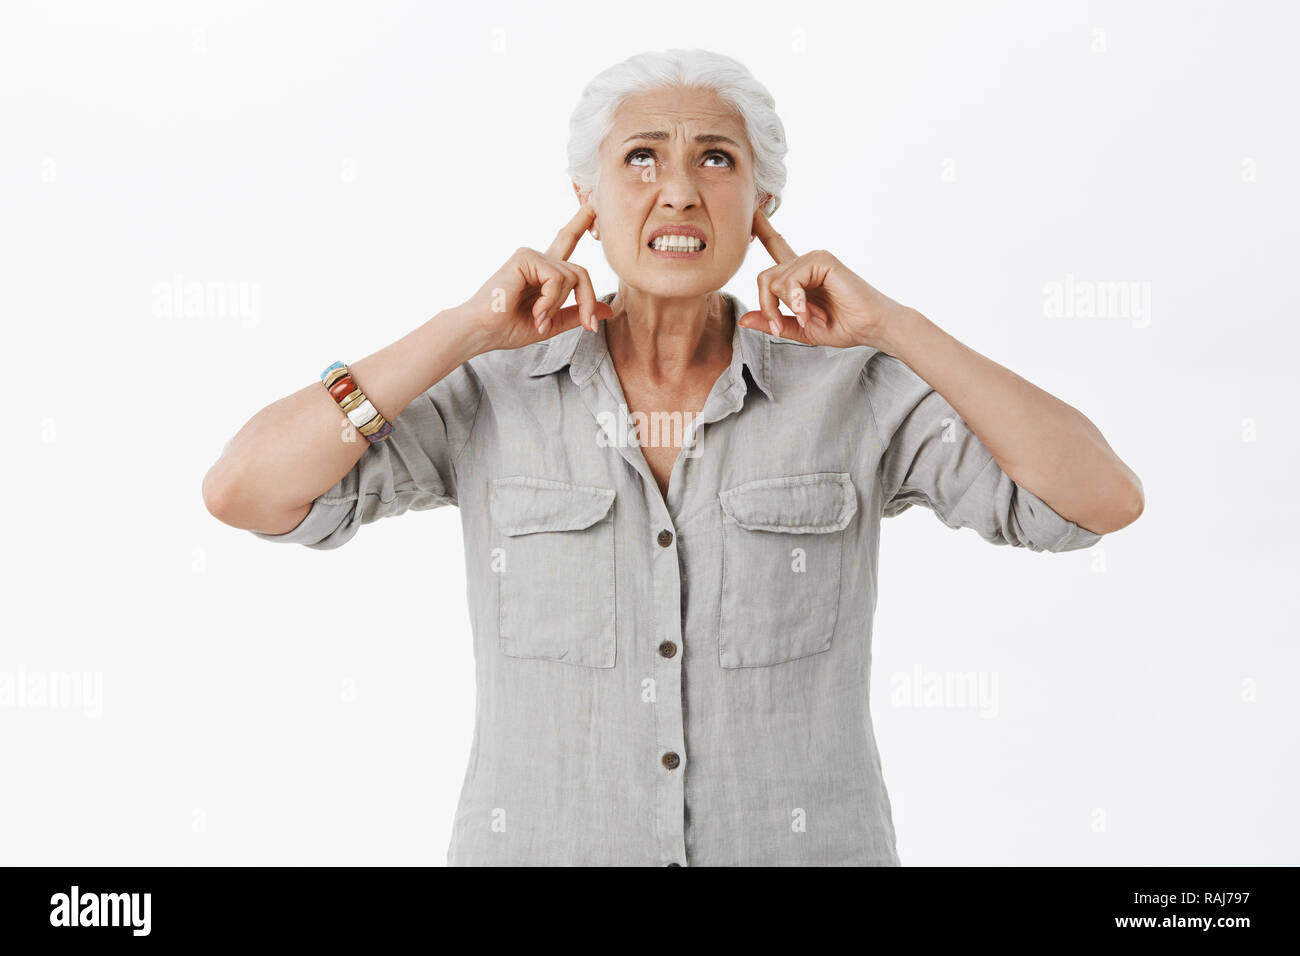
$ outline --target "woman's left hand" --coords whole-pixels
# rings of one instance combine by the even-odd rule
[[[913,311],[879,292],[827,251],[817,250],[798,256],[775,230],[761,208],[754,215],[754,232],[777,263],[757,276],[759,298],[758,309],[744,314],[738,321],[742,326],[767,331],[774,335],[810,344],[839,347],[870,346],[886,351],[890,335]],[[795,315],[780,313],[780,303],[785,303]]]

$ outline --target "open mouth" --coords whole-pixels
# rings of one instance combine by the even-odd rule
[[[707,246],[706,242],[702,239],[695,237],[671,235],[666,235],[651,240],[646,244],[653,252],[669,255],[683,255],[688,256],[702,253]]]

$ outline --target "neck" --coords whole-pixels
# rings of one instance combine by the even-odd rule
[[[731,319],[720,292],[682,298],[667,298],[650,295],[622,284],[610,304],[615,315],[604,321],[607,347],[617,368],[635,371],[651,384],[669,384],[696,370],[711,368],[723,361],[730,361],[730,348],[733,332]]]

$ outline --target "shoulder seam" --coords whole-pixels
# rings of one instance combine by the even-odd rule
[[[879,453],[876,468],[874,473],[877,486],[881,486],[881,472],[884,464],[886,448],[872,400],[870,395],[870,391],[865,382],[867,369],[871,361],[880,352],[878,351],[868,356],[859,373],[859,382],[862,387],[875,438]],[[883,493],[880,497],[881,514],[877,517],[883,517],[883,510],[886,504]]]
[[[460,477],[457,467],[458,461],[471,441],[477,422],[479,411],[481,407],[484,393],[486,389],[478,375],[467,360],[464,365],[468,370],[478,389],[478,397],[471,423],[465,440],[453,457],[451,463],[456,479],[457,494],[456,499],[458,504],[460,484]]]

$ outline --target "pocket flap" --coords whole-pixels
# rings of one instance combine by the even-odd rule
[[[751,529],[793,533],[815,533],[837,531],[846,527],[857,510],[856,492],[848,473],[816,473],[751,481],[718,493],[723,511],[744,528]]]
[[[615,496],[615,490],[528,476],[511,476],[494,479],[491,484],[490,509],[492,521],[505,535],[510,536],[546,531],[571,531],[584,529],[596,523],[608,512]]]

